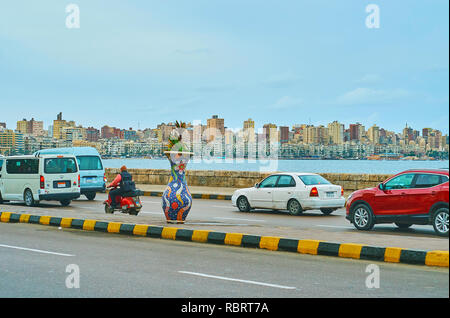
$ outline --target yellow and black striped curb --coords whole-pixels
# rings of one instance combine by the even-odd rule
[[[84,230],[142,236],[157,238],[217,244],[266,249],[274,251],[284,251],[315,255],[321,255],[395,263],[401,263],[432,266],[449,267],[449,251],[433,251],[413,250],[394,247],[376,247],[359,244],[347,243],[341,244],[315,240],[301,240],[277,237],[251,235],[239,233],[228,233],[205,230],[196,230],[138,224],[131,224],[116,222],[108,222],[95,220],[33,215],[8,212],[0,212],[0,222],[40,224]]]
[[[232,195],[214,194],[207,194],[193,193],[192,198],[196,199],[200,199],[219,200],[231,200]],[[162,191],[143,191],[143,196],[151,196],[162,197],[163,193]],[[106,191],[107,194],[110,191]]]

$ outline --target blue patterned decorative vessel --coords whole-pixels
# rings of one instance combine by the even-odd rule
[[[168,223],[184,223],[185,220],[192,206],[192,196],[188,188],[185,175],[186,166],[192,153],[186,152],[167,151],[166,153],[171,165],[171,176],[168,184],[162,196],[162,208]]]

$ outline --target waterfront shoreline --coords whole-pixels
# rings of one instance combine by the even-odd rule
[[[221,159],[199,160],[194,158],[188,165],[188,170],[236,171],[280,172],[301,171],[319,173],[347,173],[394,174],[409,169],[424,169],[449,168],[449,160],[352,160],[348,159],[342,160],[309,159],[295,160],[288,160],[284,159],[276,160],[257,160],[235,159]],[[167,169],[169,168],[166,158],[160,158],[146,159],[142,158],[119,158],[115,159],[103,159],[105,168],[119,168],[124,164],[130,169]]]

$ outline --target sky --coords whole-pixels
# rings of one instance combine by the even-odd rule
[[[178,120],[203,123],[214,114],[225,119],[225,126],[235,129],[242,127],[244,119],[252,118],[258,128],[270,122],[282,126],[301,124],[326,125],[335,120],[345,124],[360,122],[368,128],[374,125],[400,133],[406,124],[418,131],[427,126],[449,133],[449,0],[404,1],[322,0],[176,0],[116,1],[78,0],[12,1],[0,0],[0,122],[6,122],[8,128],[16,129],[16,121],[24,118],[44,121],[44,128],[48,127],[61,111],[65,120],[74,120],[77,124],[99,128],[106,124],[122,128],[155,128],[158,124]],[[79,9],[79,28],[67,28],[66,21],[73,12],[65,12],[68,4],[76,4]],[[365,12],[368,4],[376,4],[379,9],[379,28],[369,28],[365,20],[374,12]]]

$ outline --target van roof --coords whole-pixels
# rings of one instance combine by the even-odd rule
[[[34,154],[64,154],[83,155],[99,155],[99,154],[96,148],[90,147],[63,147],[61,148],[55,148],[43,149],[36,152]]]
[[[9,156],[5,158],[8,159],[28,159],[45,158],[54,158],[57,156],[61,156],[65,158],[74,158],[74,155],[70,154],[43,154],[38,156],[34,155],[21,155]]]

